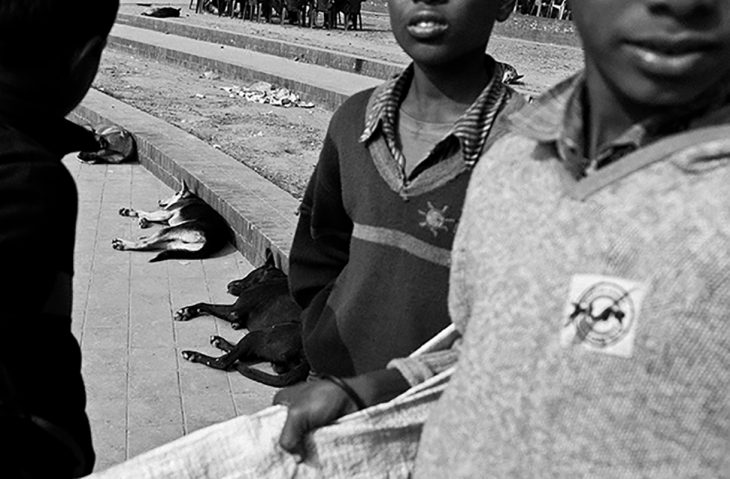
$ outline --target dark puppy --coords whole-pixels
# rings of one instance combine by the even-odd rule
[[[79,160],[88,163],[108,163],[115,164],[137,160],[137,153],[136,142],[133,135],[125,129],[114,125],[101,125],[96,128],[86,127],[93,132],[98,145],[98,149],[94,151],[79,152],[78,156]]]
[[[138,218],[140,227],[145,228],[154,222],[168,225],[149,236],[141,238],[137,241],[130,241],[118,238],[112,239],[112,248],[119,250],[134,250],[138,251],[163,250],[149,262],[155,262],[167,259],[194,259],[205,258],[220,250],[230,240],[230,230],[224,219],[211,207],[191,192],[183,180],[181,188],[172,198],[158,202],[162,209],[150,213],[130,208],[120,208],[119,215]]]
[[[189,361],[201,363],[213,368],[225,370],[237,369],[244,376],[270,386],[284,387],[306,379],[309,372],[309,366],[304,357],[301,335],[300,308],[290,297],[286,275],[276,267],[272,253],[268,249],[266,262],[244,278],[228,284],[228,292],[239,297],[233,305],[219,305],[200,303],[182,308],[176,312],[173,319],[177,321],[186,321],[201,315],[209,314],[231,323],[234,329],[248,328],[249,332],[235,346],[219,336],[211,336],[210,343],[228,354],[215,358],[193,351],[183,351],[182,356]],[[277,375],[269,374],[242,363],[269,361]]]

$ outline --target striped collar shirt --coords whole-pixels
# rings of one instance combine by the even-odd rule
[[[558,84],[536,99],[529,105],[509,117],[512,127],[524,135],[544,143],[553,143],[559,158],[567,170],[577,179],[582,178],[636,150],[662,137],[694,127],[703,126],[703,121],[710,118],[714,111],[727,107],[730,103],[730,89],[726,86],[696,102],[696,107],[679,111],[675,114],[652,117],[633,125],[615,139],[599,147],[592,158],[586,158],[585,153],[584,114],[585,102],[585,73],[581,72]]]
[[[447,136],[435,146],[425,161],[429,163],[435,163],[445,158],[456,146],[460,146],[465,162],[470,168],[476,163],[486,142],[495,119],[509,95],[509,89],[501,82],[503,66],[485,54],[485,61],[495,64],[493,78],[474,102],[456,122]],[[381,132],[392,155],[396,160],[405,178],[405,159],[398,145],[397,139],[398,111],[411,83],[414,73],[414,67],[412,63],[399,75],[377,88],[366,113],[365,127],[360,137],[360,142],[364,143],[370,141],[377,133]]]

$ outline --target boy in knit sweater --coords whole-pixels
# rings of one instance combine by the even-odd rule
[[[482,151],[506,131],[498,118],[515,110],[525,102],[501,82],[501,66],[484,52],[495,20],[506,20],[514,5],[514,0],[447,0],[437,1],[389,0],[389,13],[395,38],[414,62],[398,77],[376,88],[352,96],[333,116],[318,163],[301,204],[300,218],[290,255],[290,286],[295,299],[303,308],[303,336],[306,356],[315,374],[331,379],[297,386],[278,393],[275,402],[289,405],[289,419],[281,440],[286,450],[293,450],[304,431],[328,423],[356,408],[387,400],[414,382],[409,370],[385,369],[391,359],[407,356],[450,323],[447,308],[448,274],[450,251],[470,173]]]
[[[430,414],[419,447],[416,477],[577,477],[604,478],[728,477],[730,473],[730,332],[730,195],[730,3],[726,0],[576,0],[571,2],[574,19],[585,48],[585,71],[560,84],[510,118],[513,129],[482,158],[473,173],[453,254],[449,304],[453,322],[464,334],[457,369],[444,395]]]
[[[71,329],[73,258],[77,209],[77,193],[73,179],[60,160],[66,153],[92,148],[97,143],[87,130],[65,120],[65,116],[79,103],[88,90],[97,71],[101,54],[118,9],[119,0],[1,0],[0,6],[0,303],[4,306],[0,317],[0,412],[1,476],[8,478],[65,478],[82,476],[92,472],[95,458],[89,424],[85,410],[86,396],[81,374],[81,351]]]

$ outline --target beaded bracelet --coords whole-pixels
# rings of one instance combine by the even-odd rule
[[[328,375],[321,375],[320,377],[325,380],[329,381],[339,387],[349,398],[354,404],[358,410],[362,410],[368,408],[360,396],[341,378],[336,376]]]

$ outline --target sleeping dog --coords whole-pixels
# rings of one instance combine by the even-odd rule
[[[257,268],[244,278],[228,284],[228,292],[239,297],[233,305],[219,305],[200,303],[182,308],[176,312],[173,319],[177,321],[187,321],[200,315],[209,314],[231,323],[234,329],[246,328],[250,331],[235,346],[219,336],[209,338],[212,345],[227,353],[215,358],[193,351],[183,351],[181,356],[192,362],[201,363],[213,368],[224,370],[236,369],[244,376],[270,386],[283,387],[306,379],[309,372],[309,366],[304,356],[301,334],[300,308],[292,299],[289,293],[287,277],[275,264],[272,252],[268,249],[265,264]],[[277,374],[268,374],[245,363],[269,361]]]
[[[108,163],[115,164],[137,160],[137,149],[134,136],[127,130],[118,126],[112,125],[101,125],[96,128],[89,126],[86,127],[94,134],[98,147],[96,151],[84,151],[78,153],[78,159],[86,163]]]
[[[116,238],[112,240],[112,247],[117,250],[133,250],[140,251],[163,250],[149,262],[155,262],[167,259],[193,259],[206,258],[220,250],[230,240],[230,230],[224,219],[210,206],[190,191],[183,180],[180,190],[170,198],[159,202],[162,209],[151,212],[147,212],[130,208],[120,208],[119,215],[138,218],[140,228],[146,228],[152,223],[160,223],[167,225],[154,233],[137,241],[132,241]]]

